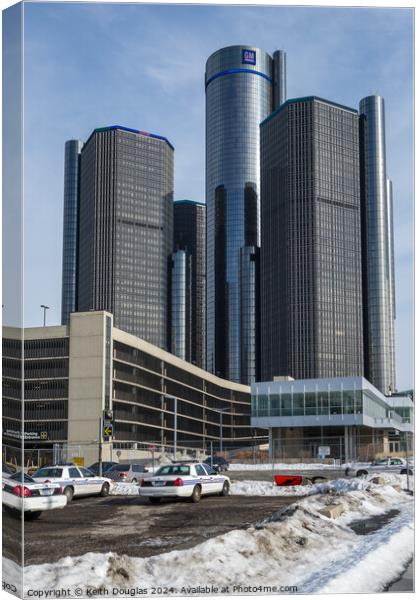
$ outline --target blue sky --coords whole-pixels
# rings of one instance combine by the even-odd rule
[[[86,140],[94,127],[117,124],[164,135],[175,145],[175,198],[204,199],[205,179],[204,67],[207,57],[218,48],[234,44],[252,44],[268,50],[285,49],[288,55],[288,97],[316,95],[357,108],[360,98],[373,93],[383,95],[386,103],[388,173],[394,184],[397,320],[397,385],[401,389],[413,386],[413,44],[412,13],[409,9],[233,6],[215,6],[40,3],[25,5],[25,322],[29,326],[42,324],[41,303],[50,305],[48,324],[60,323],[64,141],[71,138]],[[3,320],[8,321],[8,307]]]

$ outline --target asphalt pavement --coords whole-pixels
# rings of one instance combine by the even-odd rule
[[[284,506],[294,502],[297,498],[273,496],[255,497],[248,496],[204,497],[196,504],[183,500],[164,500],[158,505],[151,505],[148,500],[139,496],[110,496],[106,498],[94,497],[75,499],[63,509],[44,512],[38,520],[25,522],[25,565],[55,562],[66,555],[77,556],[90,552],[112,552],[142,557],[188,548],[234,529],[245,528],[269,516]],[[20,534],[20,522],[3,512],[3,554],[17,563],[19,555],[18,541]]]

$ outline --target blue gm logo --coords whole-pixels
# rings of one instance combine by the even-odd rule
[[[255,65],[256,63],[256,52],[253,50],[243,49],[242,52],[242,63],[245,64],[250,64]]]

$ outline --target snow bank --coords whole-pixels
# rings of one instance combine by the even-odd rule
[[[239,463],[231,463],[229,466],[229,471],[254,471],[263,470],[261,471],[272,470],[301,471],[332,469],[340,469],[340,465],[315,463],[298,463],[294,464],[280,463],[245,464]]]
[[[336,493],[344,493],[356,490],[364,490],[372,487],[372,480],[379,476],[384,480],[385,484],[390,486],[399,485],[401,489],[405,489],[407,484],[406,475],[402,475],[391,473],[379,473],[365,478],[344,478],[335,480],[331,480],[315,484],[296,486],[277,486],[274,482],[259,480],[232,481],[231,486],[231,495],[270,496],[305,496],[317,494]],[[412,480],[410,484],[410,489],[412,489]]]
[[[270,496],[305,496],[317,494],[334,493],[344,493],[348,491],[359,490],[365,489],[369,484],[368,480],[356,479],[339,479],[315,484],[296,486],[277,486],[274,482],[246,480],[232,482],[231,487],[231,495]]]
[[[389,485],[379,486],[364,480],[339,480],[313,486],[319,491],[280,510],[269,518],[245,530],[234,530],[191,548],[143,558],[133,558],[112,553],[101,554],[89,553],[79,557],[67,557],[53,564],[36,565],[25,567],[25,589],[30,588],[34,581],[42,581],[44,589],[70,588],[73,592],[77,588],[84,591],[107,587],[112,595],[131,595],[134,588],[146,589],[149,596],[156,585],[173,589],[173,595],[191,594],[191,586],[216,586],[220,592],[224,588],[226,593],[241,593],[242,586],[297,586],[298,593],[380,591],[400,574],[413,553],[413,503],[411,498]],[[350,521],[376,514],[387,512],[392,508],[400,510],[398,515],[376,532],[366,536],[358,536],[347,526]],[[344,512],[336,521],[323,516],[318,511],[336,501],[343,505]],[[6,576],[10,566],[5,562]],[[324,486],[325,494],[319,486]]]

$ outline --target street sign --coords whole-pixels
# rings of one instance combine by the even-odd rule
[[[106,437],[111,437],[113,434],[113,423],[109,421],[104,421],[103,426],[103,436]]]
[[[318,449],[318,454],[319,458],[324,459],[328,456],[330,455],[330,446],[319,446]]]

